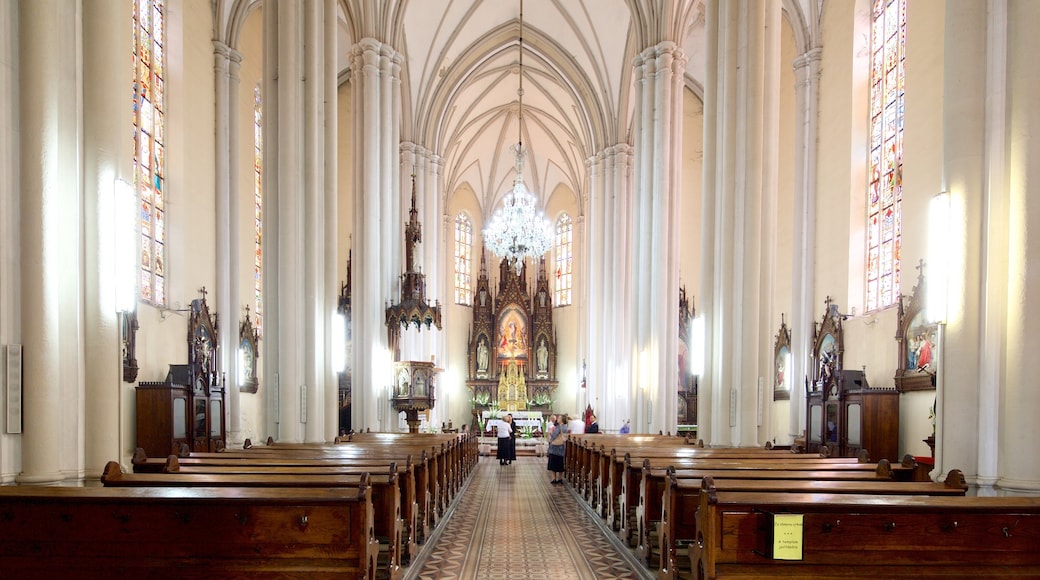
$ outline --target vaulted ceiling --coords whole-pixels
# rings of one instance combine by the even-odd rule
[[[561,185],[580,197],[587,192],[587,160],[602,149],[629,140],[631,123],[633,56],[664,39],[678,39],[687,58],[685,82],[699,97],[704,78],[705,60],[704,0],[523,0],[523,123],[518,122],[520,0],[338,0],[340,22],[337,39],[341,71],[349,67],[349,49],[362,37],[376,38],[403,54],[401,76],[403,119],[400,138],[427,147],[444,159],[444,191],[447,195],[467,183],[477,196],[487,217],[511,187],[515,163],[510,149],[521,138],[529,151],[525,171],[525,183],[544,200]],[[782,0],[787,13],[819,15],[822,0]],[[235,11],[250,10],[259,0],[225,0],[224,18],[233,21]]]
[[[401,139],[413,141],[441,155],[444,161],[444,191],[449,194],[464,183],[476,193],[486,217],[510,190],[514,174],[512,147],[521,139],[529,152],[524,171],[526,185],[544,201],[560,185],[580,197],[587,191],[586,159],[606,147],[629,140],[632,93],[632,59],[653,35],[642,29],[654,18],[665,20],[675,10],[685,22],[686,53],[703,55],[703,0],[523,0],[523,122],[519,122],[520,0],[410,0],[381,6],[383,15],[395,22],[379,29],[360,30],[345,22],[356,14],[373,14],[376,7],[365,0],[347,1],[342,29],[348,35],[384,33],[388,43],[403,54],[402,81],[404,116]],[[703,72],[703,58],[693,58],[686,65],[692,84],[697,85]]]

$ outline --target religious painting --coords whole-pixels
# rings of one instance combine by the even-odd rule
[[[898,343],[898,362],[895,375],[895,387],[901,392],[921,390],[932,390],[936,388],[936,378],[940,356],[938,323],[929,321],[925,304],[927,292],[923,261],[918,265],[919,273],[918,283],[910,297],[901,296],[899,302],[898,330],[896,336]]]
[[[527,326],[527,320],[525,315],[518,305],[512,304],[502,310],[497,327],[498,337],[497,353],[499,359],[528,359]]]
[[[774,400],[785,400],[790,398],[791,380],[789,369],[791,355],[788,347],[784,346],[780,350],[776,357],[775,363]]]
[[[917,313],[912,320],[905,338],[907,342],[907,350],[904,368],[909,371],[929,372],[934,374],[938,363],[938,352],[937,348],[938,325],[934,323],[928,324],[924,310]]]
[[[826,382],[833,377],[835,369],[835,365],[837,357],[837,341],[833,334],[828,334],[823,337],[818,352],[819,372],[818,377]]]
[[[826,392],[839,375],[843,369],[844,335],[842,320],[846,317],[840,313],[838,308],[829,297],[825,300],[826,308],[821,321],[815,325],[811,363],[812,375],[807,386],[808,390],[814,392],[821,391]]]

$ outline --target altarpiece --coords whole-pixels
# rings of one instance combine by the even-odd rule
[[[526,264],[518,275],[504,259],[500,264],[497,292],[492,293],[488,274],[486,253],[482,251],[480,275],[477,281],[473,303],[473,321],[468,343],[467,387],[472,394],[474,418],[489,407],[507,411],[539,410],[547,412],[551,410],[553,394],[557,386],[557,339],[552,316],[552,299],[547,278],[544,257],[540,262],[533,297],[528,289]]]

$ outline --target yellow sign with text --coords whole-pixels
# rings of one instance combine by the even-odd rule
[[[773,559],[780,560],[803,560],[803,514],[773,514]]]

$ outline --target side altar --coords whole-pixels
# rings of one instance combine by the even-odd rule
[[[504,260],[500,262],[497,294],[492,294],[488,274],[486,253],[482,251],[480,272],[473,298],[473,321],[468,343],[467,387],[471,394],[474,427],[483,412],[495,409],[505,412],[526,411],[551,412],[554,393],[557,386],[557,338],[553,322],[552,305],[544,259],[540,259],[533,297],[529,290],[526,264],[518,274]]]

